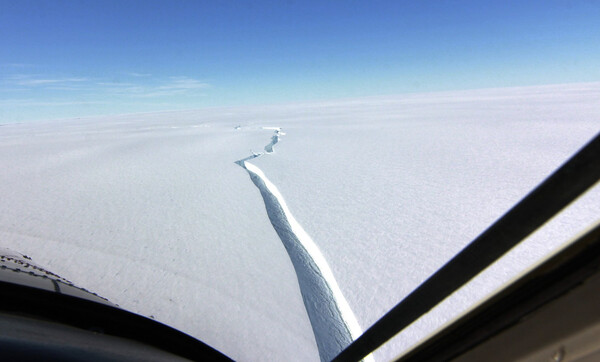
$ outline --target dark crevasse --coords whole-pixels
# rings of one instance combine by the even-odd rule
[[[360,327],[347,302],[341,292],[325,259],[316,245],[292,216],[283,198],[275,186],[270,182],[259,168],[252,164],[242,160],[239,164],[247,170],[253,182],[261,192],[269,219],[286,249],[295,269],[304,303],[313,329],[321,360],[328,361],[332,359],[362,333]]]
[[[280,137],[284,134],[279,127],[262,127],[274,130],[271,142],[264,148],[266,153],[256,153],[235,162],[247,171],[252,181],[261,193],[269,219],[285,248],[294,267],[305,307],[311,324],[321,359],[323,361],[330,361],[353,341],[361,335],[362,331],[348,303],[342,293],[324,256],[312,239],[295,219],[286,204],[285,200],[277,188],[258,167],[248,161],[274,152],[273,146],[280,141]],[[373,360],[370,356],[364,360]]]

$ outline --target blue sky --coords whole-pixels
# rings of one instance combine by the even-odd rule
[[[450,0],[428,1],[247,1],[32,1],[0,0],[0,123],[66,117],[286,102],[460,89],[600,81],[600,1],[585,1],[468,1]]]

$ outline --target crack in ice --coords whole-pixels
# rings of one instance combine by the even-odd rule
[[[295,270],[306,310],[309,317],[319,352],[321,360],[330,361],[354,340],[361,335],[362,331],[348,303],[342,293],[326,260],[316,244],[292,215],[283,197],[277,188],[256,165],[247,161],[262,156],[263,152],[254,154],[235,162],[246,170],[253,182],[261,192],[269,219],[287,251]],[[275,133],[270,144],[264,147],[267,153],[273,153],[273,145],[279,141],[279,137],[283,134],[280,128],[262,128],[267,129],[274,129]]]
[[[263,129],[270,130],[274,130],[274,133],[271,139],[271,142],[264,147],[265,152],[268,153],[273,153],[274,151],[274,145],[279,142],[281,136],[285,135],[286,134],[282,132],[280,127],[262,127]]]

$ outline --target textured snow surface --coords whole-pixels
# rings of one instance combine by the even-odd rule
[[[248,173],[234,162],[265,148],[266,154],[252,160],[277,187],[293,215],[323,253],[340,288],[364,330],[525,195],[600,130],[600,83],[380,97],[315,103],[132,115],[5,125],[0,126],[0,245],[32,257],[34,262],[134,312],[153,317],[199,338],[237,360],[319,360],[319,354],[292,263],[268,218],[260,192],[248,178]],[[489,270],[375,354],[376,359],[390,359],[553,250],[599,217],[600,192],[597,186],[566,211]],[[271,139],[275,124],[287,135]]]

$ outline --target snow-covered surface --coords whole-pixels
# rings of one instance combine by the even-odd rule
[[[277,187],[292,214],[322,252],[362,329],[367,328],[600,131],[600,83],[392,96],[299,104],[133,115],[6,125],[0,126],[0,245],[30,256],[38,264],[130,310],[155,318],[201,339],[237,360],[319,360],[317,346],[292,264],[267,215],[260,193],[236,161],[248,157]],[[392,358],[599,218],[600,192],[598,185],[575,204],[469,285],[374,354],[377,360]],[[284,132],[288,135],[270,139],[274,132]]]

